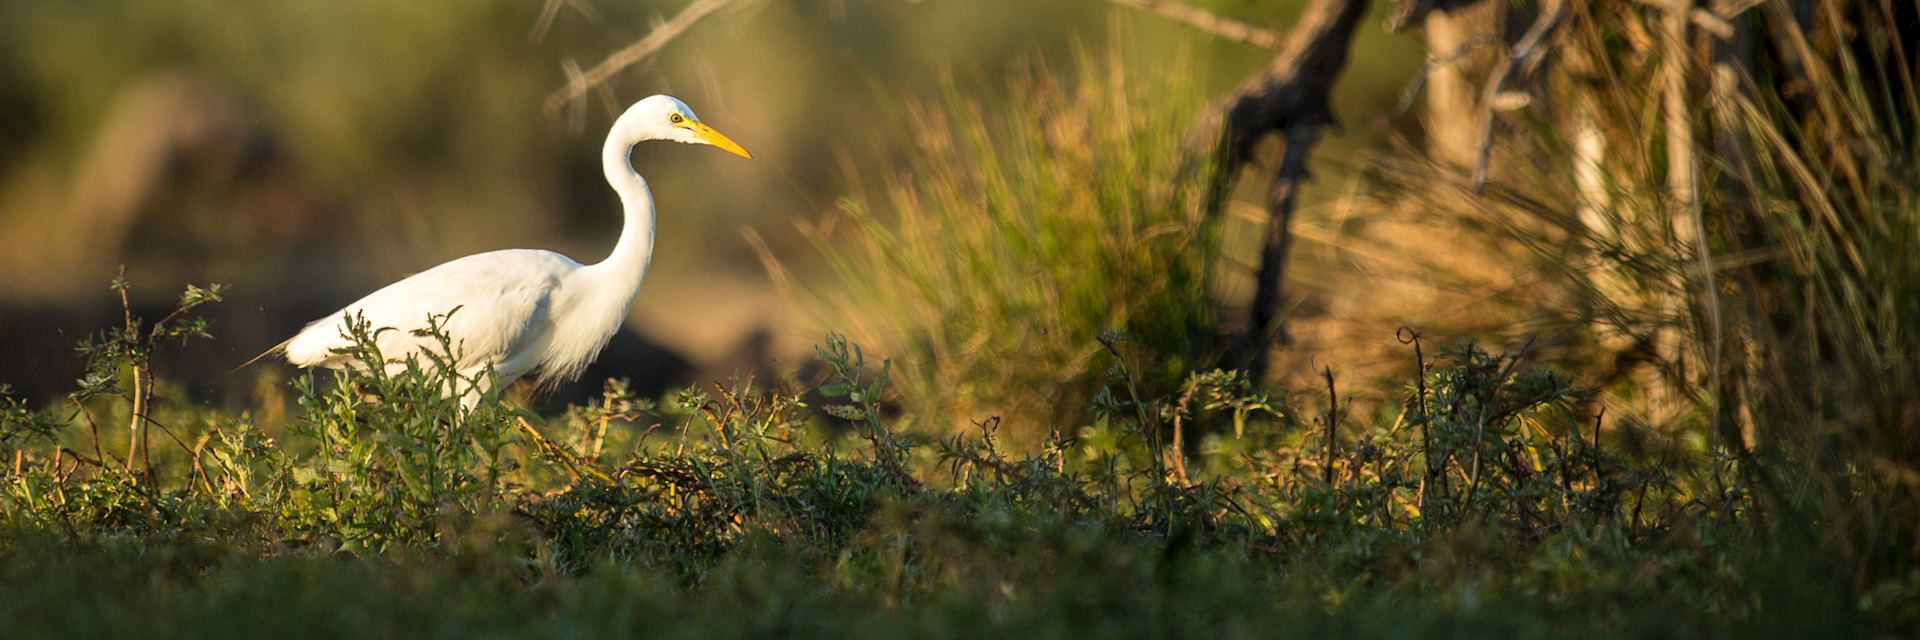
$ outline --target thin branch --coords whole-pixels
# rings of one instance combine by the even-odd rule
[[[1418,504],[1422,514],[1427,514],[1430,492],[1441,491],[1434,485],[1445,479],[1444,473],[1436,473],[1433,450],[1434,442],[1431,434],[1432,420],[1428,402],[1428,393],[1425,378],[1427,368],[1421,343],[1422,335],[1415,329],[1403,325],[1396,330],[1396,337],[1402,344],[1411,344],[1415,350],[1416,370],[1416,405],[1420,414],[1421,446],[1424,469],[1418,496]]]
[[[1474,4],[1481,0],[1402,0],[1393,7],[1387,20],[1386,27],[1389,32],[1399,32],[1423,21],[1432,12],[1450,13]]]
[[[1524,77],[1532,75],[1544,59],[1544,51],[1540,48],[1551,36],[1568,14],[1569,0],[1550,0],[1547,7],[1513,49],[1507,63],[1496,70],[1485,90],[1482,101],[1483,115],[1478,156],[1471,178],[1472,187],[1477,192],[1483,188],[1487,179],[1495,120],[1497,97],[1505,92],[1508,79],[1517,73]]]
[[[84,417],[89,427],[96,459],[102,460],[106,459],[101,445],[98,425],[89,409],[75,397],[70,395],[68,399],[77,409],[80,415]]]
[[[672,18],[660,23],[642,39],[612,54],[578,77],[570,78],[567,86],[550,94],[544,106],[548,113],[557,113],[570,102],[580,99],[589,91],[603,84],[621,71],[643,60],[659,50],[707,16],[737,3],[755,0],[696,0]]]
[[[1430,53],[1427,60],[1402,91],[1393,112],[1396,117],[1409,111],[1434,69],[1452,65],[1482,46],[1500,43],[1502,39],[1497,36],[1482,36],[1467,41],[1449,53],[1443,56]]]
[[[1221,38],[1269,50],[1280,50],[1284,43],[1280,34],[1251,24],[1224,17],[1185,3],[1168,0],[1108,0],[1109,2],[1156,14],[1160,16],[1207,32]]]
[[[1694,7],[1688,2],[1675,3],[1669,0],[1635,0],[1638,4],[1668,12],[1684,12],[1688,21],[1719,39],[1724,40],[1734,37],[1736,28],[1731,20],[1746,11],[1763,4],[1765,0],[1737,0],[1726,5],[1724,15],[1704,7]]]
[[[1334,459],[1336,455],[1337,441],[1337,427],[1340,415],[1337,393],[1331,368],[1327,366],[1323,370],[1329,396],[1329,406],[1325,417],[1326,431],[1326,447],[1324,452],[1323,481],[1326,485],[1332,486],[1334,475]]]
[[[590,21],[597,22],[600,15],[584,0],[545,0],[542,9],[529,36],[529,40],[536,43],[541,42],[550,29],[557,18],[560,11],[563,7],[572,8]]]

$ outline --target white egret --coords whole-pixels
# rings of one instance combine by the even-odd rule
[[[297,367],[347,368],[357,364],[336,350],[350,345],[349,318],[364,318],[368,328],[379,331],[376,344],[392,369],[400,367],[406,357],[434,345],[429,338],[415,335],[414,330],[427,328],[430,316],[449,314],[442,329],[455,348],[456,368],[464,379],[475,380],[490,367],[501,386],[535,371],[541,384],[576,379],[621,326],[646,275],[654,247],[655,205],[647,183],[631,166],[629,152],[636,143],[653,140],[712,145],[750,159],[748,151],[699,120],[687,105],[671,96],[655,95],[636,102],[614,122],[601,154],[605,176],[622,201],[625,225],[611,254],[598,264],[584,265],[553,251],[520,249],[500,250],[459,258],[391,284],[308,326],[276,348]],[[460,394],[467,406],[478,400],[479,385]]]

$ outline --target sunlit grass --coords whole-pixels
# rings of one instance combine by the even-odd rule
[[[27,634],[128,633],[222,637],[286,625],[348,633],[571,635],[653,630],[822,636],[1002,629],[1038,636],[1264,635],[1275,629],[1391,638],[1409,630],[1547,637],[1568,633],[1721,633],[1777,623],[1791,601],[1795,624],[1820,626],[1855,617],[1845,598],[1815,598],[1822,586],[1775,576],[1790,568],[1757,542],[1752,499],[1698,510],[1699,481],[1582,433],[1581,394],[1565,377],[1468,344],[1433,346],[1390,423],[1350,415],[1335,422],[1338,435],[1294,421],[1295,410],[1226,373],[1197,377],[1182,397],[1140,396],[1121,365],[1087,409],[1103,427],[1053,435],[1036,448],[1007,443],[992,424],[931,442],[906,435],[880,402],[903,374],[835,335],[818,349],[831,375],[820,387],[721,385],[650,402],[612,385],[597,402],[548,418],[486,400],[470,413],[444,390],[468,383],[431,352],[400,371],[306,375],[292,385],[298,407],[285,430],[266,431],[249,415],[200,410],[164,397],[153,414],[155,456],[121,448],[128,408],[143,364],[121,357],[131,334],[109,333],[97,342],[90,385],[76,403],[35,410],[9,398],[0,409],[0,559],[0,620]],[[1154,450],[1153,420],[1232,416],[1234,426],[1192,454]],[[364,335],[352,354],[383,362]]]
[[[1775,515],[1773,532],[1796,553],[1815,554],[1857,589],[1907,593],[1920,547],[1913,524],[1920,515],[1920,449],[1914,436],[1920,409],[1920,290],[1920,115],[1909,43],[1855,40],[1838,25],[1859,23],[1866,32],[1895,28],[1871,3],[1827,5],[1807,30],[1776,15],[1759,21],[1774,53],[1730,61],[1702,51],[1635,48],[1616,38],[1647,25],[1648,15],[1594,7],[1569,19],[1565,44],[1599,64],[1598,82],[1567,71],[1563,111],[1539,109],[1514,117],[1521,126],[1496,144],[1496,179],[1478,195],[1455,172],[1403,157],[1381,162],[1379,202],[1465,230],[1483,251],[1435,265],[1456,278],[1487,262],[1521,265],[1523,284],[1474,299],[1475,317],[1453,323],[1462,330],[1542,339],[1554,359],[1577,368],[1598,387],[1622,440],[1660,451],[1699,478],[1735,468]],[[1687,130],[1662,125],[1660,72],[1678,56],[1703,79],[1721,73],[1718,88],[1689,84]],[[1674,190],[1675,175],[1688,173],[1669,143],[1687,133],[1698,197],[1690,202]],[[1704,486],[1713,500],[1725,500],[1732,488]]]
[[[1170,392],[1191,371],[1211,369],[1218,352],[1210,279],[1217,253],[1217,221],[1203,219],[1196,204],[1204,178],[1185,165],[1184,136],[1205,98],[1176,62],[1132,79],[1111,62],[1081,56],[1066,75],[1035,64],[1013,79],[1011,107],[987,107],[953,92],[938,104],[911,102],[905,118],[915,143],[899,172],[882,176],[876,194],[858,191],[846,201],[831,233],[816,234],[838,277],[820,289],[831,325],[851,327],[864,340],[898,350],[908,412],[938,431],[997,416],[1024,440],[1084,419],[1087,403],[1106,380],[1099,335],[1116,330],[1129,336],[1129,355],[1155,393]]]

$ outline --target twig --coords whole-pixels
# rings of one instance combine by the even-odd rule
[[[1764,0],[1742,0],[1727,7],[1727,14],[1723,16],[1703,7],[1695,7],[1687,2],[1676,3],[1669,0],[1635,0],[1636,3],[1661,10],[1683,12],[1687,21],[1718,38],[1723,40],[1733,38],[1737,30],[1731,19],[1748,10],[1764,4]]]
[[[1193,27],[1225,39],[1269,50],[1280,50],[1284,43],[1280,34],[1240,21],[1225,17],[1185,3],[1168,0],[1107,0],[1112,3],[1156,14],[1167,19]]]
[[[1115,360],[1121,372],[1143,436],[1151,450],[1157,483],[1164,484],[1168,476],[1166,466],[1165,452],[1158,431],[1156,422],[1151,419],[1144,402],[1141,398],[1133,370],[1124,354],[1117,347],[1115,338],[1103,335],[1095,338]]]
[[[1429,55],[1427,60],[1402,91],[1393,111],[1394,116],[1402,115],[1411,109],[1413,102],[1423,88],[1434,69],[1453,64],[1471,53],[1474,49],[1486,45],[1500,43],[1501,39],[1496,36],[1482,36],[1463,43],[1445,56]]]
[[[598,12],[583,0],[545,0],[542,9],[529,36],[529,40],[536,43],[542,41],[556,19],[563,6],[572,8],[590,21],[597,21],[599,17]]]
[[[1597,449],[1600,443],[1601,431],[1606,411],[1605,406],[1601,406],[1594,418],[1593,423],[1593,427],[1592,446]]]
[[[1421,342],[1421,334],[1410,327],[1402,326],[1396,332],[1396,338],[1404,344],[1410,344],[1414,347],[1416,359],[1416,398],[1419,411],[1423,454],[1425,466],[1419,497],[1420,509],[1423,515],[1427,513],[1428,491],[1431,481],[1444,480],[1444,475],[1436,473],[1433,456],[1433,441],[1431,435],[1431,415],[1428,404],[1428,394],[1425,382],[1426,367]]]
[[[84,417],[89,427],[96,460],[106,460],[100,441],[99,428],[90,410],[76,398],[69,396],[69,400],[76,408],[80,415]]]
[[[184,440],[175,433],[165,424],[157,420],[151,418],[147,418],[146,423],[150,428],[157,427],[184,451],[190,454],[193,453],[193,448],[187,446]],[[151,474],[150,469],[147,473]]]
[[[192,473],[188,479],[191,483],[191,475],[198,475],[201,481],[201,486],[208,496],[212,496],[214,492],[209,476],[202,462],[202,453],[204,448],[213,436],[213,432],[209,431],[202,434],[191,450]]]
[[[1193,395],[1197,391],[1200,379],[1194,376],[1189,381],[1178,402],[1172,420],[1174,473],[1183,487],[1192,486],[1187,472],[1184,451],[1184,436],[1185,426],[1183,418],[1189,415]],[[1240,436],[1236,425],[1236,438]]]
[[[1482,0],[1400,0],[1391,11],[1386,24],[1387,31],[1399,32],[1425,19],[1427,15],[1436,10],[1446,14],[1464,8]]]
[[[125,462],[125,470],[131,472],[136,452],[142,454],[146,474],[151,480],[152,472],[150,456],[145,445],[147,430],[145,426],[150,383],[148,365],[144,360],[147,355],[140,352],[141,338],[132,318],[125,277],[125,266],[120,264],[118,276],[115,281],[123,312],[123,344],[125,355],[132,368],[133,384],[130,414],[129,452]]]
[[[590,90],[603,84],[619,72],[641,61],[662,48],[701,20],[709,15],[738,2],[759,0],[696,0],[678,14],[659,24],[642,39],[612,54],[578,77],[570,78],[567,86],[550,94],[544,106],[548,113],[557,113],[570,102],[580,99]]]
[[[1505,91],[1508,80],[1517,72],[1523,77],[1531,76],[1544,59],[1544,52],[1539,49],[1550,37],[1565,18],[1568,10],[1569,0],[1549,0],[1546,8],[1512,50],[1507,63],[1499,67],[1489,81],[1482,98],[1483,113],[1477,159],[1471,178],[1472,187],[1476,193],[1482,190],[1487,180],[1496,111],[1496,98]]]
[[[572,454],[547,438],[523,417],[516,416],[517,423],[521,428],[549,458],[560,463],[562,467],[572,478],[574,482],[578,482],[582,472],[608,484],[614,484],[613,478],[587,461],[579,460]]]
[[[102,472],[111,470],[106,461],[88,458],[77,450],[70,449],[59,445],[55,445],[55,455],[52,461],[53,472],[57,477],[57,481],[63,483],[83,465],[91,466]],[[71,458],[75,464],[70,470],[62,470],[63,462],[65,458]]]
[[[1338,400],[1333,377],[1330,366],[1325,366],[1323,370],[1329,395],[1329,405],[1325,420],[1327,428],[1326,433],[1326,447],[1324,455],[1323,481],[1331,487],[1333,479],[1333,462],[1337,446]]]

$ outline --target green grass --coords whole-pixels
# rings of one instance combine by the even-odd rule
[[[0,622],[23,637],[312,635],[537,636],[979,635],[997,632],[1043,637],[1350,635],[1356,636],[1785,635],[1894,621],[1900,611],[1839,597],[1763,537],[1751,498],[1704,504],[1692,477],[1579,435],[1579,396],[1563,377],[1465,343],[1441,349],[1393,424],[1349,423],[1331,456],[1321,426],[1291,421],[1292,410],[1228,376],[1206,376],[1188,400],[1134,400],[1124,370],[1102,379],[1111,415],[1031,449],[1012,451],[987,423],[976,433],[933,438],[900,432],[881,404],[891,379],[857,347],[831,335],[819,352],[837,374],[818,389],[738,385],[645,402],[611,386],[602,401],[547,418],[489,403],[464,415],[442,394],[453,374],[429,356],[405,373],[303,377],[293,384],[300,410],[271,432],[248,416],[156,404],[151,453],[122,451],[131,385],[101,382],[80,405],[6,412],[4,438],[14,464],[0,481]],[[1143,416],[1211,415],[1242,427],[1210,436],[1191,457],[1153,448]],[[95,379],[128,383],[136,375],[132,361],[101,355]],[[153,342],[117,331],[93,343],[102,355]],[[1177,455],[1185,460],[1185,481],[1164,463]],[[805,392],[829,399],[808,407]]]

